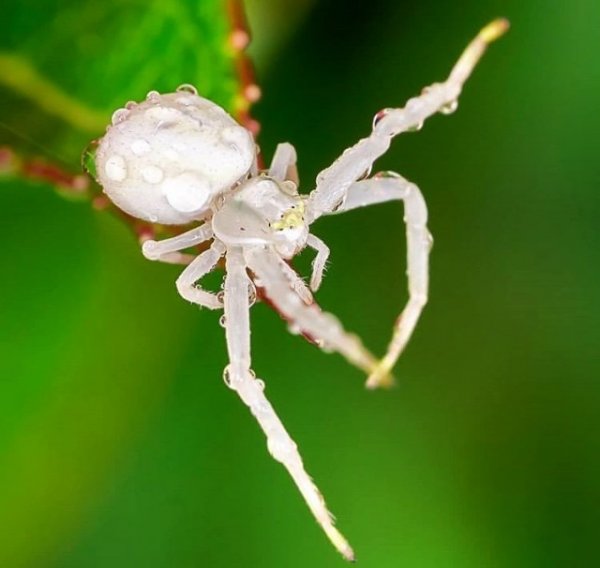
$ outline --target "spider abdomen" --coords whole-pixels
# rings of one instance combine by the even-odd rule
[[[97,176],[106,193],[121,209],[138,218],[164,224],[183,224],[202,216],[215,196],[228,189],[240,179],[246,176],[255,159],[255,146],[251,133],[240,125],[219,106],[187,89],[168,94],[149,93],[146,100],[138,104],[132,103],[114,113],[112,122],[100,142],[96,156]]]

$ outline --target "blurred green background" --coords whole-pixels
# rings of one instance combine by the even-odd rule
[[[264,97],[253,111],[262,124],[260,143],[267,159],[280,140],[297,146],[303,192],[311,190],[316,173],[367,131],[376,110],[401,104],[427,84],[444,78],[468,40],[488,21],[501,14],[512,21],[512,31],[489,50],[466,87],[455,115],[433,117],[420,133],[400,136],[374,170],[395,169],[419,184],[427,198],[435,244],[432,255],[430,303],[396,371],[398,388],[387,392],[366,392],[361,374],[336,355],[327,355],[286,331],[284,322],[263,304],[253,308],[253,365],[303,455],[363,566],[433,568],[591,567],[600,565],[600,412],[599,190],[600,4],[596,1],[435,1],[251,0],[247,11],[255,39],[251,49]],[[313,520],[284,469],[269,457],[260,428],[220,377],[227,357],[218,314],[199,310],[178,298],[173,284],[180,268],[144,261],[130,229],[113,216],[67,200],[43,185],[4,176],[0,188],[3,217],[0,310],[0,566],[4,568],[331,567],[344,565]],[[227,23],[219,0],[167,0],[163,3],[9,0],[0,24],[0,52],[21,55],[65,91],[106,112],[154,87],[168,90],[183,82],[198,83],[202,92],[228,105],[236,88],[231,61],[221,46]],[[318,300],[377,352],[384,350],[394,318],[405,300],[402,206],[392,203],[320,221],[313,230],[332,247],[331,266]],[[72,133],[61,118],[49,118],[31,93],[18,93],[10,86],[13,69],[0,58],[0,141],[24,152],[58,155],[75,168],[74,158],[92,133]]]

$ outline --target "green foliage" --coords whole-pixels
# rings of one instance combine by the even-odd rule
[[[231,24],[224,0],[128,1],[96,2],[38,0],[10,3],[3,7],[0,41],[0,147],[10,147],[15,168],[0,178],[1,202],[9,223],[4,223],[6,265],[11,274],[23,274],[23,280],[3,277],[0,336],[0,566],[15,567],[62,565],[59,559],[68,535],[78,531],[98,497],[108,491],[119,460],[123,460],[159,401],[164,401],[165,391],[180,360],[186,331],[197,312],[184,310],[172,290],[172,274],[165,272],[158,280],[150,264],[143,261],[121,223],[107,215],[94,213],[88,204],[74,205],[41,190],[40,183],[19,177],[29,159],[40,158],[66,172],[78,173],[83,149],[103,132],[113,111],[130,99],[139,100],[151,89],[167,92],[184,82],[196,85],[201,93],[233,111],[239,86],[229,37]],[[52,252],[33,258],[41,243]]]
[[[0,45],[0,104],[11,111],[0,116],[1,141],[62,162],[71,169],[78,168],[81,153],[91,139],[101,135],[113,111],[129,100],[141,100],[150,89],[169,92],[182,83],[193,83],[204,95],[231,110],[238,86],[233,61],[233,54],[228,42],[230,27],[225,0],[182,0],[172,1],[118,0],[96,1],[64,0],[26,0],[22,2],[11,1],[4,9]]]
[[[318,1],[285,45],[268,49],[270,62],[257,61],[264,100],[256,110],[263,125],[260,142],[267,158],[277,142],[288,140],[297,146],[303,191],[309,191],[316,173],[368,130],[375,111],[399,104],[445,74],[473,33],[496,15],[511,19],[511,33],[490,50],[466,87],[455,115],[434,117],[419,133],[398,138],[375,170],[397,170],[420,185],[427,200],[434,239],[430,301],[414,337],[396,369],[399,387],[391,392],[365,392],[360,372],[285,332],[285,325],[263,304],[252,308],[253,364],[353,546],[361,568],[584,568],[597,566],[600,489],[599,231],[598,118],[600,4],[595,0],[538,3],[519,0],[373,0],[361,3]],[[123,223],[82,203],[70,203],[32,183],[13,180],[0,184],[2,261],[0,268],[0,566],[4,568],[337,568],[345,565],[320,532],[282,468],[271,460],[253,418],[220,379],[226,356],[217,314],[197,310],[178,297],[173,283],[180,268],[146,262]],[[135,34],[145,9],[169,11],[173,2],[140,5],[132,23],[134,4],[85,0],[79,10],[128,20],[135,47],[110,27],[98,29],[73,15],[74,2],[9,0],[0,19],[2,53],[14,56],[89,109],[106,113],[153,88],[194,81],[225,103],[235,91],[228,52],[209,34],[187,56],[209,49],[208,64],[223,70],[223,82],[184,74],[165,80],[163,70],[186,64],[185,57],[162,54],[158,33]],[[405,296],[401,207],[390,204],[318,222],[314,232],[331,246],[331,266],[317,299],[380,353]],[[79,151],[100,132],[81,132],[8,87],[5,59],[0,70],[0,120],[37,141],[23,151],[62,155],[70,168],[77,168]],[[99,35],[115,66],[121,59],[131,72],[113,75],[101,53],[90,52],[87,61],[103,78],[70,66],[82,33]],[[281,11],[269,21],[271,2],[263,1],[259,29],[268,29],[289,15],[282,0],[273,2]],[[152,84],[135,87],[136,64],[156,65]],[[46,29],[57,36],[50,51],[39,37]],[[184,5],[207,10],[217,2],[199,0]],[[225,26],[224,11],[209,26]],[[206,285],[218,288],[219,275]]]

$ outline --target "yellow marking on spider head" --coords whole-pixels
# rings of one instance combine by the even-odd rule
[[[287,210],[283,215],[281,219],[272,223],[271,227],[276,230],[288,229],[292,229],[300,227],[304,224],[304,219],[305,205],[303,200],[299,200],[294,207]]]

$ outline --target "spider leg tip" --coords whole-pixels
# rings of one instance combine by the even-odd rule
[[[380,365],[372,371],[367,380],[364,386],[369,390],[373,390],[381,388],[388,390],[396,386],[396,381],[393,375],[391,374],[389,369],[385,368]]]
[[[486,43],[490,43],[498,39],[508,31],[510,27],[510,23],[508,19],[504,18],[497,18],[484,27],[480,32],[480,36]]]

